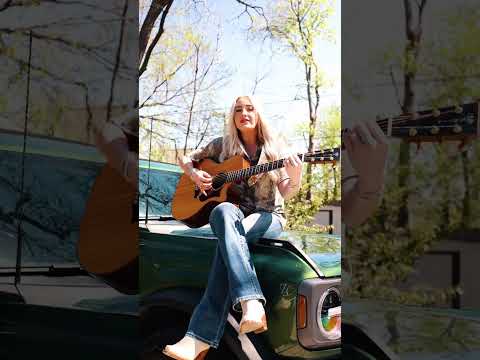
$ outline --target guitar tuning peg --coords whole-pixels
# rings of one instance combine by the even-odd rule
[[[430,133],[434,135],[438,134],[440,130],[439,127],[435,126],[432,126],[431,131],[430,129]]]
[[[417,129],[413,128],[410,128],[409,131],[409,136],[413,137],[417,135],[418,132]]]
[[[456,124],[453,128],[452,131],[457,134],[462,132],[463,130],[463,129],[460,125]]]
[[[435,108],[436,109],[433,109],[432,113],[433,117],[439,117],[441,113],[439,109]]]

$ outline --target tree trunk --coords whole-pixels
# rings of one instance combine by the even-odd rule
[[[158,18],[165,8],[169,3],[173,2],[173,0],[152,0],[149,10],[143,23],[140,31],[139,38],[139,63],[140,63],[145,53],[150,37],[152,31],[155,23]]]
[[[307,84],[307,97],[309,108],[309,124],[308,147],[308,152],[313,152],[314,144],[314,139],[316,127],[316,121],[317,119],[311,91],[312,84],[311,82],[312,66],[305,63],[305,72]],[[306,173],[306,200],[310,201],[312,197],[311,189],[312,175],[312,164],[308,162]]]
[[[471,194],[470,191],[470,175],[468,165],[467,151],[463,151],[461,154],[462,165],[463,171],[463,177],[465,189],[463,200],[462,213],[462,220],[461,227],[466,230],[470,225],[471,214],[470,199]]]
[[[414,27],[414,15],[412,7],[413,0],[404,0],[405,20],[405,26],[407,42],[404,53],[405,66],[404,75],[404,94],[402,110],[405,113],[412,113],[416,111],[416,101],[414,87],[417,69],[417,64],[422,33],[422,19],[423,11],[427,1],[416,2],[418,8],[417,21]],[[403,143],[400,145],[399,158],[399,170],[398,184],[399,188],[403,190],[400,200],[400,207],[397,221],[397,225],[408,230],[409,219],[408,204],[409,193],[408,184],[410,176],[410,143]]]

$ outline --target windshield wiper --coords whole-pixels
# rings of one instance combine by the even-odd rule
[[[151,221],[170,221],[175,220],[175,218],[171,216],[161,215],[160,216],[154,217],[149,216],[148,219],[145,217],[139,217],[139,221],[146,221],[144,220]]]
[[[52,265],[48,266],[22,266],[20,273],[27,276],[43,276],[56,277],[75,276],[86,275],[90,276],[87,272],[80,267],[59,267]],[[14,267],[0,267],[0,277],[4,277],[15,276],[16,272]]]

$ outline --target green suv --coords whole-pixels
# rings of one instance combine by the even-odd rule
[[[340,335],[339,326],[341,310],[340,281],[341,270],[340,261],[340,238],[332,235],[285,232],[277,239],[264,238],[254,245],[249,245],[261,287],[267,299],[266,311],[269,330],[263,334],[253,335],[238,335],[240,315],[231,311],[221,346],[209,353],[207,359],[268,359],[272,358],[293,359],[327,359],[340,357]],[[141,323],[142,335],[147,339],[145,352],[153,353],[166,344],[174,342],[182,337],[187,329],[189,317],[201,297],[206,284],[217,241],[208,225],[197,229],[192,229],[172,219],[170,205],[181,170],[178,166],[163,163],[140,161],[140,280],[141,292]]]

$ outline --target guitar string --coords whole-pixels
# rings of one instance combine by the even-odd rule
[[[241,169],[236,170],[216,175],[212,180],[212,184],[216,178],[219,179],[218,176],[222,176],[222,178],[228,179],[232,182],[241,178],[245,177],[249,177],[249,171],[257,167],[261,167],[265,166],[267,169],[271,167],[273,168],[270,171],[274,170],[274,165],[276,166],[283,167],[283,164],[279,164],[286,159],[281,159],[266,163],[256,165],[252,167]],[[326,151],[303,154],[305,155],[305,161],[309,162],[308,157],[312,158],[319,157],[319,155],[327,155],[323,157],[335,155],[339,150]],[[184,194],[192,192],[191,183],[188,184],[180,185],[177,190],[177,194]],[[222,185],[226,184],[224,182]]]
[[[413,120],[413,121],[422,119],[430,117],[432,117],[433,112],[429,112],[424,114],[419,114],[414,118],[413,119],[411,114],[406,114],[391,118],[392,122],[404,122]],[[461,113],[457,113],[454,108],[452,109],[442,111],[441,110],[439,115],[433,117],[440,117],[438,116],[454,113],[460,115],[464,113],[464,110],[462,106],[462,111]],[[388,118],[383,119],[377,120],[377,124],[381,124],[387,123],[391,120]]]
[[[398,125],[406,123],[412,121],[420,120],[431,117],[432,113],[431,112],[424,114],[419,114],[413,119],[411,114],[407,114],[398,116],[391,119],[386,118],[375,121],[383,130],[387,130],[390,120],[392,124]],[[460,115],[464,112],[462,107],[462,113],[458,113],[453,109],[443,111],[437,116],[454,113]],[[342,133],[347,129],[342,129]]]
[[[266,163],[260,164],[246,168],[238,170],[231,171],[226,173],[228,179],[237,180],[250,177],[258,173],[266,172],[264,168],[267,168],[267,171],[271,171],[283,167],[283,163],[285,159],[279,159],[274,161]],[[305,158],[312,157],[330,157],[336,154],[336,150],[328,150],[324,151],[303,154]]]

